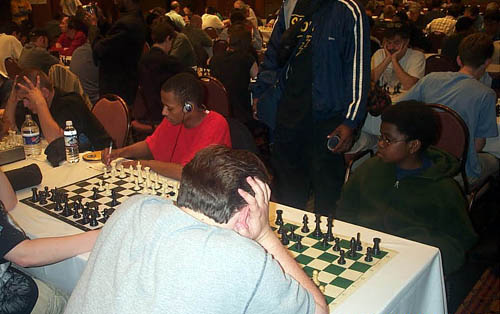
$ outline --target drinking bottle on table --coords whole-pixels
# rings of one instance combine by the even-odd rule
[[[64,130],[64,137],[66,156],[66,160],[71,163],[75,163],[79,162],[79,151],[77,131],[76,130],[73,126],[72,121],[66,121],[66,126]]]
[[[34,157],[40,155],[41,151],[40,142],[40,130],[36,122],[32,118],[30,114],[25,115],[25,120],[21,127],[21,131],[23,139],[24,148],[26,157]]]

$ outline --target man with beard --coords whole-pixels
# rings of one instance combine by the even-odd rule
[[[425,55],[421,52],[408,48],[409,42],[409,28],[405,25],[401,23],[391,23],[384,36],[383,47],[374,53],[372,59],[371,78],[374,82],[379,81],[379,86],[388,86],[391,92],[395,89],[402,90],[409,90],[412,86],[416,84],[418,80],[424,76],[425,70]]]
[[[134,102],[138,83],[138,72],[137,65],[142,53],[146,37],[146,29],[139,5],[139,0],[115,0],[116,5],[120,11],[120,17],[111,27],[105,36],[100,35],[93,41],[93,55],[94,61],[99,67],[99,82],[100,96],[110,93],[116,94],[123,98],[129,106]]]

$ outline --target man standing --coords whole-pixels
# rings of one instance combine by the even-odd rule
[[[304,209],[312,189],[314,195],[316,213],[332,214],[343,183],[344,173],[343,157],[339,153],[347,151],[352,143],[354,130],[361,124],[365,113],[365,102],[370,80],[369,73],[370,63],[369,25],[364,11],[355,0],[328,1],[316,0],[290,0],[283,4],[273,31],[257,82],[253,88],[254,108],[260,118],[274,128],[274,147],[271,161],[275,171],[275,197],[278,202]],[[282,92],[275,111],[263,106],[266,101],[264,93],[270,85],[265,78],[277,74]],[[339,138],[338,144],[334,146],[333,153],[327,149],[327,140],[335,136]]]
[[[130,107],[135,100],[136,91],[138,86],[138,72],[137,65],[142,53],[145,43],[146,29],[139,5],[139,0],[115,0],[121,15],[119,19],[115,22],[104,36],[98,36],[93,43],[93,53],[94,61],[99,67],[99,82],[100,96],[110,93],[116,94],[123,98]]]
[[[179,32],[185,27],[185,23],[184,19],[180,14],[181,10],[181,6],[178,1],[174,1],[170,3],[171,10],[165,15],[167,16],[172,20],[176,27]]]

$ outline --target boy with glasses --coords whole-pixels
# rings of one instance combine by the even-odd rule
[[[438,125],[432,109],[417,101],[406,101],[390,107],[383,112],[377,156],[367,161],[359,167],[343,188],[341,199],[337,211],[337,219],[345,221],[405,238],[437,247],[442,251],[444,273],[449,274],[459,269],[465,260],[465,253],[476,243],[476,236],[466,211],[466,204],[464,198],[453,177],[459,170],[459,162],[447,153],[430,146],[438,133]]]

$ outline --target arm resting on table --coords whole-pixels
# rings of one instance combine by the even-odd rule
[[[181,178],[183,166],[180,164],[169,162],[165,162],[154,160],[141,160],[141,165],[149,167],[153,170],[159,174],[176,180],[180,180]]]
[[[6,211],[10,211],[11,210],[16,206],[17,202],[17,198],[15,193],[10,183],[4,173],[0,170],[0,201],[2,201],[5,207]]]
[[[20,266],[25,267],[41,266],[58,262],[77,255],[90,251],[93,247],[100,230],[94,230],[83,233],[69,236],[61,237],[43,238],[31,240],[24,240],[7,253],[4,258]]]

